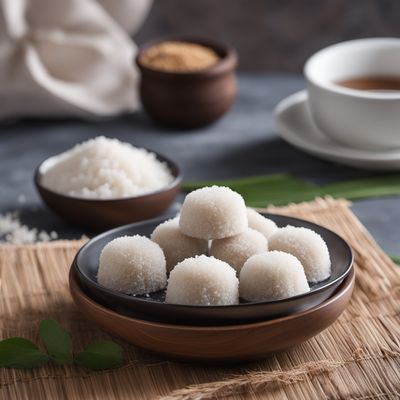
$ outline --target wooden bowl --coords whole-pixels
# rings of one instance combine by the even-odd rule
[[[103,230],[130,223],[153,218],[162,215],[173,203],[180,190],[182,175],[177,164],[163,155],[154,152],[158,160],[167,164],[174,178],[172,182],[163,188],[159,190],[146,194],[134,197],[100,200],[74,197],[57,193],[45,187],[41,183],[41,176],[43,168],[47,163],[51,163],[54,157],[49,158],[40,164],[36,170],[34,176],[34,181],[36,188],[45,204],[53,211],[68,222],[74,225],[97,230]]]
[[[77,272],[77,279],[86,294],[100,304],[117,312],[131,317],[169,323],[181,323],[193,325],[225,325],[261,321],[309,309],[319,304],[330,297],[350,271],[353,260],[351,248],[342,238],[333,232],[323,227],[313,223],[292,217],[270,214],[262,214],[275,221],[279,227],[289,225],[309,228],[321,235],[327,244],[330,253],[332,265],[332,273],[329,279],[311,285],[311,291],[303,294],[284,299],[274,301],[252,302],[241,301],[238,305],[225,305],[210,306],[170,304],[165,302],[165,290],[141,296],[131,296],[105,288],[97,282],[97,274],[100,254],[104,246],[114,238],[127,235],[131,236],[136,234],[150,236],[155,227],[166,219],[162,218],[121,227],[103,233],[95,237],[82,247],[73,261],[73,266]]]
[[[230,47],[222,43],[207,39],[184,37],[169,37],[155,40],[147,43],[141,47],[136,58],[136,62],[141,72],[140,91],[141,101],[145,110],[153,119],[162,124],[182,128],[197,128],[212,123],[224,114],[233,104],[236,94],[236,87],[235,70],[237,62],[236,52]],[[209,68],[192,72],[169,72],[152,69],[140,64],[140,57],[149,48],[162,42],[171,40],[197,43],[213,49],[221,58],[219,62]]]
[[[355,276],[353,269],[333,295],[321,304],[309,310],[284,317],[263,322],[229,326],[202,327],[157,323],[121,315],[97,303],[84,294],[77,282],[74,268],[70,270],[70,288],[73,299],[79,309],[87,318],[95,323],[105,331],[122,339],[134,345],[168,357],[194,361],[213,362],[232,362],[256,360],[299,344],[309,339],[328,327],[339,317],[349,302],[353,289]]]

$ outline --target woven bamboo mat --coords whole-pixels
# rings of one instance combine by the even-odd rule
[[[71,366],[46,366],[32,371],[0,369],[0,399],[151,399],[161,397],[167,399],[231,398],[236,399],[394,399],[400,397],[400,271],[382,251],[350,210],[347,202],[326,198],[299,205],[269,209],[274,212],[306,218],[333,229],[347,239],[356,251],[356,287],[349,307],[335,324],[321,334],[298,347],[257,363],[223,367],[187,365],[162,359],[123,343],[127,363],[117,370],[94,372]],[[82,242],[60,241],[36,246],[0,246],[0,337],[21,336],[39,342],[37,335],[38,325],[43,318],[54,318],[72,333],[75,350],[81,350],[88,342],[109,337],[83,318],[73,304],[68,290],[67,279],[68,270],[73,257]]]

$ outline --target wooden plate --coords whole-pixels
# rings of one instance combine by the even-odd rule
[[[353,268],[336,291],[330,298],[312,309],[280,318],[258,323],[226,326],[192,326],[157,323],[121,315],[97,303],[85,295],[77,282],[75,271],[71,267],[70,276],[70,288],[72,296],[77,306],[86,317],[111,334],[119,337],[134,345],[168,357],[193,361],[218,362],[248,361],[264,358],[269,355],[299,344],[309,339],[328,327],[339,317],[349,302],[353,289],[355,277]]]
[[[327,244],[330,253],[332,264],[332,273],[328,280],[310,285],[311,291],[300,295],[275,301],[249,302],[241,301],[239,305],[216,306],[195,306],[165,303],[165,291],[152,293],[148,296],[131,296],[108,289],[97,283],[97,275],[99,259],[102,248],[111,240],[120,236],[137,234],[149,236],[158,224],[163,222],[165,218],[152,220],[120,227],[97,236],[88,242],[78,253],[73,263],[80,284],[86,294],[97,302],[112,310],[130,317],[168,323],[180,323],[194,325],[219,325],[240,324],[261,321],[307,310],[319,304],[331,296],[349,272],[353,261],[352,252],[349,246],[343,239],[333,232],[319,225],[303,220],[286,216],[270,214],[262,214],[276,222],[279,227],[289,225],[309,228],[321,235]]]

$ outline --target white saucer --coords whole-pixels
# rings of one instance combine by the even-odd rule
[[[349,148],[335,142],[322,134],[315,125],[313,121],[308,106],[306,90],[303,90],[292,95],[281,101],[275,108],[275,121],[282,138],[292,145],[308,153],[324,159],[347,165],[366,169],[383,170],[400,170],[400,149],[385,151],[374,151],[354,149]]]

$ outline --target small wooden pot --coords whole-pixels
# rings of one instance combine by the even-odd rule
[[[233,104],[236,94],[236,87],[235,70],[237,63],[237,54],[231,47],[212,40],[195,38],[174,37],[160,39],[149,42],[141,47],[136,58],[136,62],[141,72],[140,93],[142,104],[146,112],[156,121],[165,125],[181,128],[197,128],[212,123],[228,111]],[[191,72],[168,72],[148,68],[140,63],[140,57],[149,48],[162,42],[171,40],[176,41],[195,43],[211,48],[221,57],[220,61],[207,69]]]

